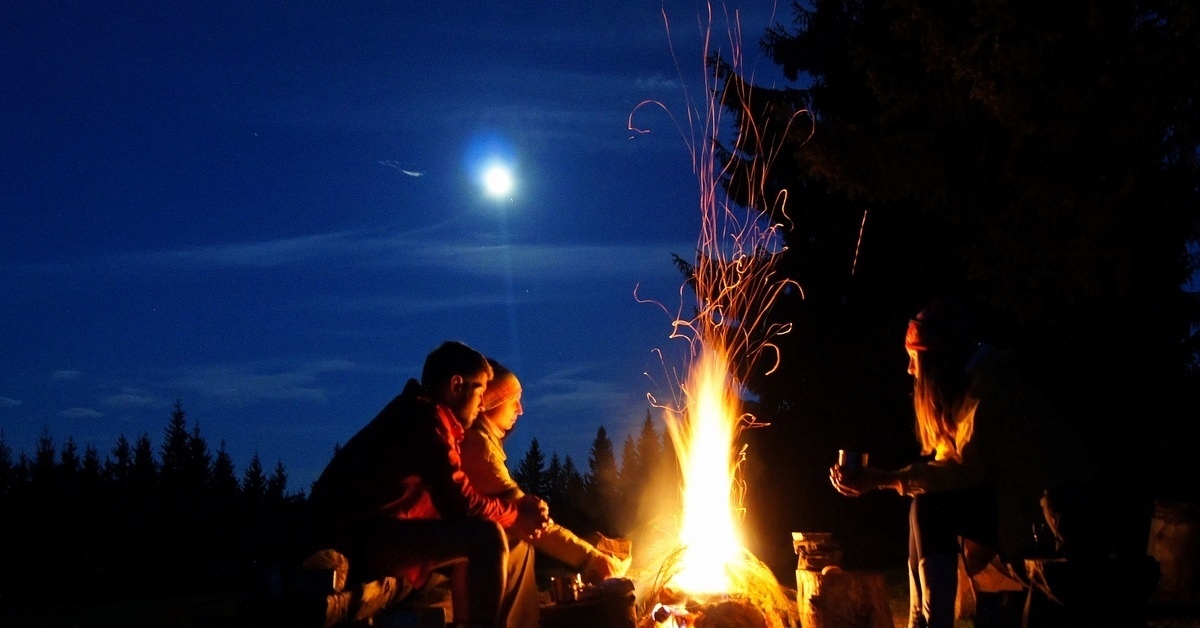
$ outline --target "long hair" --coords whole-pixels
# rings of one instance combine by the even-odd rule
[[[917,351],[918,376],[914,380],[913,400],[915,415],[915,430],[923,455],[934,455],[936,459],[948,459],[962,462],[958,448],[959,428],[955,419],[956,410],[966,390],[967,380],[965,373],[966,357],[953,356],[937,351]]]
[[[966,371],[967,364],[978,347],[977,329],[973,318],[961,301],[946,298],[933,301],[911,321],[905,345],[915,350],[917,371],[914,381],[913,399],[915,415],[914,430],[921,446],[921,455],[934,455],[936,459],[961,460],[960,448],[969,437],[970,426],[959,425],[956,420],[957,411],[965,395],[969,381]]]

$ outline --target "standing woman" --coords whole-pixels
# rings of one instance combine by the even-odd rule
[[[914,389],[915,429],[925,460],[897,470],[830,468],[830,478],[834,488],[847,497],[887,488],[912,498],[909,521],[909,549],[910,611],[909,628],[951,628],[955,620],[958,558],[962,551],[969,576],[977,574],[999,557],[998,564],[1018,580],[1024,557],[1033,553],[1035,525],[1044,524],[1042,497],[1048,491],[1068,491],[1094,485],[1098,471],[1076,434],[1063,422],[1048,402],[1015,374],[1009,356],[982,342],[975,321],[962,302],[939,298],[928,305],[909,322],[905,342]]]

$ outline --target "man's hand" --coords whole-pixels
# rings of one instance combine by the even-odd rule
[[[550,524],[549,509],[548,505],[545,501],[534,495],[525,495],[516,502],[518,517],[513,526],[514,531],[522,538],[531,539],[539,538]]]

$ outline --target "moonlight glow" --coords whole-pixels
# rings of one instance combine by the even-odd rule
[[[487,168],[483,175],[483,184],[485,189],[488,194],[494,197],[501,198],[508,196],[513,189],[515,184],[512,173],[509,168],[502,165],[494,165]]]

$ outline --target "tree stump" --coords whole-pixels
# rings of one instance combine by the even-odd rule
[[[828,567],[821,571],[797,570],[797,606],[802,628],[894,628],[886,579],[882,573],[865,571],[845,571],[837,567]]]

